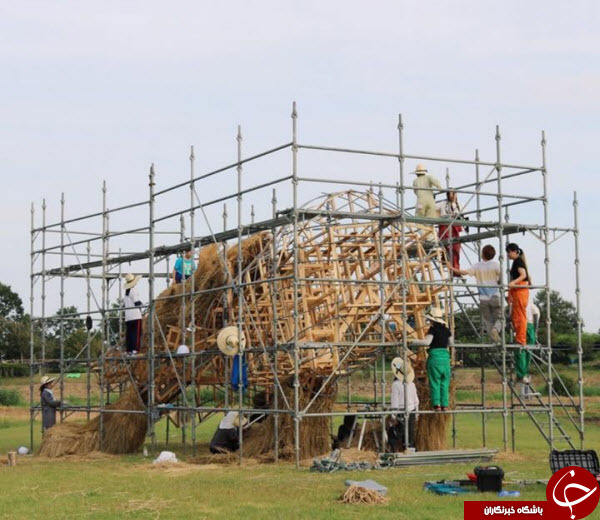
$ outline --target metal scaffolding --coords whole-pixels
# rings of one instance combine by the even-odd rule
[[[379,339],[362,337],[344,346],[346,354],[307,406],[301,406],[299,395],[301,358],[305,349],[329,349],[331,344],[300,341],[299,288],[316,280],[302,275],[300,227],[318,217],[340,223],[361,221],[376,222],[379,227],[380,273],[371,283],[379,288],[380,308],[371,318],[374,322],[385,318],[384,289],[390,286],[406,317],[410,287],[429,283],[407,278],[406,253],[399,261],[401,276],[388,280],[383,265],[383,228],[397,225],[404,245],[406,225],[436,226],[441,224],[469,226],[477,231],[444,240],[442,245],[465,244],[479,260],[482,239],[497,240],[502,277],[498,287],[502,295],[506,289],[505,238],[518,232],[534,237],[544,246],[544,283],[529,288],[546,290],[546,344],[532,348],[533,363],[548,388],[547,400],[538,393],[533,402],[523,398],[516,386],[508,354],[517,348],[503,332],[500,346],[486,342],[481,326],[471,321],[471,327],[481,342],[455,345],[456,351],[477,351],[481,362],[481,401],[460,404],[445,413],[452,415],[452,436],[455,447],[457,435],[456,419],[459,414],[480,414],[483,447],[488,442],[487,419],[495,414],[501,414],[503,449],[516,448],[515,414],[527,414],[552,449],[560,442],[576,446],[561,421],[572,424],[584,448],[584,405],[580,302],[578,206],[574,193],[572,227],[552,227],[549,222],[545,134],[541,139],[541,165],[502,163],[500,128],[495,129],[495,159],[483,162],[477,149],[472,160],[409,154],[404,151],[404,124],[400,115],[397,126],[398,150],[385,152],[305,144],[298,139],[298,111],[293,103],[291,141],[251,156],[243,157],[241,127],[236,134],[237,157],[234,162],[197,176],[195,148],[190,149],[189,180],[158,189],[156,182],[160,175],[152,164],[148,178],[148,195],[144,200],[109,209],[106,183],[102,183],[101,211],[66,219],[64,193],[60,200],[60,219],[48,225],[46,200],[41,205],[41,224],[36,222],[33,203],[31,208],[30,347],[30,435],[33,448],[35,418],[41,409],[34,389],[36,376],[54,369],[60,373],[59,400],[65,401],[64,378],[74,365],[85,366],[86,388],[85,404],[61,406],[61,423],[74,413],[100,416],[100,442],[107,406],[128,382],[113,384],[105,370],[116,363],[133,378],[129,362],[120,347],[123,330],[121,279],[125,265],[148,280],[148,303],[144,305],[148,325],[147,346],[135,359],[147,365],[145,412],[147,417],[149,443],[156,445],[156,419],[173,411],[190,420],[181,419],[182,441],[196,452],[198,423],[216,412],[237,411],[242,414],[261,413],[273,417],[275,431],[274,454],[278,459],[278,424],[282,413],[293,416],[296,464],[300,456],[300,423],[305,417],[351,415],[385,418],[398,413],[386,408],[386,354],[401,354],[406,364],[410,345],[405,326],[392,345],[381,331]],[[163,278],[169,287],[172,266],[170,256],[216,243],[223,262],[227,245],[237,244],[237,276],[228,275],[227,284],[210,290],[230,292],[237,307],[233,324],[242,336],[249,302],[244,300],[244,288],[251,284],[242,277],[242,240],[260,231],[275,234],[286,226],[292,231],[293,270],[285,277],[268,275],[260,280],[275,294],[286,277],[293,285],[293,340],[283,345],[277,341],[278,315],[274,304],[273,344],[247,346],[268,353],[289,352],[293,360],[293,399],[288,401],[279,381],[278,355],[271,356],[273,407],[258,410],[246,403],[242,383],[233,391],[227,362],[223,381],[208,385],[219,398],[205,404],[201,399],[196,376],[210,357],[223,356],[217,349],[196,351],[197,327],[194,308],[198,293],[192,277],[191,290],[174,296],[156,297],[157,285]],[[550,305],[550,244],[568,234],[574,238],[574,271],[578,332],[578,396],[570,396],[552,363]],[[418,218],[406,200],[406,191],[413,188],[406,178],[406,160],[430,161],[446,168],[446,189],[468,197],[462,218]],[[315,152],[390,161],[394,167],[371,181],[299,174],[299,156]],[[369,343],[377,350],[369,364],[373,371],[373,400],[368,409],[353,400],[350,369],[342,373],[341,366],[357,345]],[[377,194],[380,211],[324,208],[317,209],[302,205],[300,200],[335,186]],[[182,298],[182,306],[190,306],[191,323],[186,323],[186,310],[182,312],[181,342],[191,345],[189,354],[177,354],[155,348],[167,340],[155,311],[158,301],[171,297]],[[448,288],[450,296],[445,305],[451,314],[464,313],[476,300],[478,285],[449,277],[435,283]],[[310,409],[318,394],[336,378],[347,383],[345,411],[314,412]],[[161,365],[182,361],[186,376],[178,379],[170,406],[157,401],[156,377]],[[65,355],[65,325],[90,316],[95,327],[87,330],[86,340],[76,355]],[[291,153],[291,172],[268,179],[246,171],[274,157],[287,162]],[[64,312],[67,280],[84,284],[85,310],[68,314]],[[502,381],[502,406],[489,406],[485,365],[497,369]],[[514,179],[525,179],[529,188],[541,179],[541,194],[535,196],[504,192],[504,184]],[[510,222],[510,212],[526,204],[532,214],[540,203],[544,214],[541,221]],[[132,229],[111,229],[123,214],[141,216],[147,211],[147,222]],[[449,167],[463,168],[475,176],[472,182],[450,188]],[[60,316],[47,316],[47,295],[58,281]],[[58,358],[47,356],[47,328],[50,319],[58,338]],[[244,455],[243,429],[239,427],[240,461]],[[502,331],[506,330],[505,303],[502,297]],[[206,201],[199,194],[216,191],[218,196]],[[100,352],[92,352],[92,342],[100,336]],[[278,253],[273,240],[271,255],[274,267]],[[94,378],[98,385],[100,399],[93,399]],[[359,283],[355,280],[330,279],[330,283]],[[408,437],[409,412],[405,408],[405,433]],[[238,374],[243,373],[242,356],[238,356]],[[393,200],[394,213],[382,211]],[[234,227],[227,219],[232,212],[237,219]],[[432,410],[418,410],[420,415],[439,413]],[[173,202],[187,207],[173,211]],[[94,227],[92,231],[79,229],[86,224]],[[553,388],[553,380],[560,383],[561,389]],[[216,230],[220,218],[223,230]]]

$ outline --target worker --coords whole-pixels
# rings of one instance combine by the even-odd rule
[[[125,293],[123,300],[123,304],[125,308],[126,338],[126,349],[128,353],[135,354],[140,350],[142,326],[142,303],[136,286],[141,278],[141,275],[135,275],[128,273],[125,277],[125,281],[124,285]]]
[[[56,422],[56,409],[60,407],[63,403],[59,400],[55,400],[52,390],[55,383],[56,379],[47,376],[43,376],[40,381],[40,397],[42,413],[42,430],[45,431],[54,426]]]
[[[417,198],[416,211],[416,216],[421,217],[434,218],[438,216],[437,208],[436,207],[432,188],[442,189],[442,186],[436,178],[428,174],[427,168],[422,164],[418,164],[413,174],[417,175],[417,177],[413,183],[413,190]]]
[[[390,405],[391,409],[399,412],[395,418],[394,423],[388,431],[388,437],[390,444],[394,452],[401,451],[410,446],[414,446],[415,434],[416,414],[409,414],[408,433],[408,444],[405,438],[405,417],[404,413],[405,407],[405,386],[406,388],[406,408],[409,412],[418,411],[419,407],[419,400],[416,387],[414,382],[415,374],[411,364],[408,360],[405,368],[403,357],[397,357],[392,360],[391,365],[395,379],[391,387],[391,400]]]
[[[529,274],[526,259],[523,251],[516,243],[509,243],[506,247],[507,256],[512,262],[510,270],[510,277],[508,297],[509,304],[511,308],[511,319],[516,343],[523,346],[527,344],[527,315],[526,311],[529,298],[529,286],[531,282]]]
[[[522,347],[514,352],[515,369],[517,377],[522,383],[521,394],[527,394],[527,387],[530,383],[529,368],[531,357],[531,351],[526,347]],[[526,334],[526,338],[527,346],[537,345],[537,326],[539,322],[540,314],[540,310],[530,298],[526,310],[527,327]]]
[[[210,451],[214,454],[221,453],[231,453],[237,451],[239,448],[239,426],[240,428],[239,412],[233,411],[229,411],[220,422],[218,428],[215,432],[209,446]],[[241,425],[245,425],[246,419]]]
[[[357,416],[353,415],[345,415],[342,424],[338,427],[337,437],[333,437],[332,449],[337,449],[343,447],[343,443],[347,443],[348,439],[351,437],[353,428],[354,428],[357,422]]]
[[[438,208],[439,216],[451,219],[457,219],[462,218],[462,209],[458,202],[456,192],[452,190],[446,192],[446,201],[439,204]],[[461,225],[453,224],[440,224],[438,230],[440,240],[450,240],[459,237],[463,229]],[[460,262],[461,242],[453,242],[445,245],[445,249],[447,254],[447,258],[450,259],[452,265],[456,270],[460,269]]]
[[[475,277],[479,291],[479,303],[481,314],[485,329],[492,341],[497,344],[501,343],[501,339],[500,334],[502,330],[501,318],[502,314],[501,305],[501,296],[498,286],[500,282],[501,275],[500,266],[498,262],[494,260],[496,251],[493,246],[488,244],[483,247],[481,251],[481,261],[474,264],[468,269],[458,269],[448,263],[448,268],[456,274],[463,276],[467,275]]]
[[[193,251],[190,249],[184,253],[183,257],[179,256],[176,261],[174,267],[172,274],[172,280],[174,284],[177,284],[184,280],[189,278],[195,271],[196,267],[193,257]]]
[[[431,404],[434,410],[439,411],[447,411],[449,404],[449,389],[451,374],[450,354],[448,349],[453,343],[453,336],[444,318],[444,310],[437,308],[431,308],[426,317],[430,324],[427,334],[423,340],[411,340],[411,346],[429,346],[428,358],[426,367],[428,378]]]

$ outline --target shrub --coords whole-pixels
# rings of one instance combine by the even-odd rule
[[[5,406],[19,406],[22,402],[21,397],[17,390],[6,389],[0,388],[0,405]]]
[[[553,390],[557,395],[566,396],[565,387],[571,396],[578,394],[578,388],[577,381],[571,377],[567,375],[562,375],[559,379],[559,376],[555,375],[552,380]],[[548,385],[546,385],[544,389],[544,393],[548,396]]]
[[[4,363],[0,364],[0,377],[21,377],[28,376],[30,372],[29,365],[22,363],[14,363]]]

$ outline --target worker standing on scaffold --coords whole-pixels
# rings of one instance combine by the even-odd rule
[[[524,252],[516,243],[509,243],[506,247],[507,257],[513,261],[510,270],[510,281],[508,285],[508,300],[511,307],[511,319],[516,343],[522,347],[515,351],[515,364],[518,368],[518,378],[521,379],[528,374],[529,362],[530,354],[525,347],[527,343],[527,310],[529,299],[529,286],[531,282],[529,275],[528,268]]]
[[[185,251],[183,257],[178,257],[175,263],[172,275],[172,280],[174,284],[180,283],[184,280],[188,279],[194,272],[196,268],[195,262],[192,257],[194,252],[190,249],[190,250]]]
[[[126,337],[126,348],[128,353],[135,354],[140,350],[142,323],[142,303],[136,286],[141,278],[141,275],[134,275],[130,273],[125,276],[125,281],[124,285],[125,293],[123,300],[125,311]]]
[[[433,176],[428,174],[428,170],[424,164],[418,164],[413,174],[418,175],[413,184],[413,190],[417,198],[416,213],[416,217],[436,218],[438,215],[433,193],[432,188],[442,189],[440,182]]]
[[[410,342],[411,346],[429,346],[426,369],[428,377],[431,404],[434,410],[439,411],[446,411],[449,406],[449,388],[451,376],[451,370],[450,355],[448,347],[453,345],[453,336],[445,320],[444,310],[437,308],[431,308],[425,317],[431,324],[426,336],[423,340],[414,340]]]

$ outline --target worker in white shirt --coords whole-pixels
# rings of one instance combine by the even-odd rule
[[[391,366],[395,379],[391,387],[391,401],[390,405],[391,409],[399,412],[396,417],[395,424],[392,425],[388,434],[389,441],[395,451],[400,451],[409,446],[414,446],[416,414],[409,414],[408,433],[408,443],[405,442],[405,417],[404,413],[406,400],[406,410],[411,411],[418,411],[419,407],[419,400],[416,387],[414,382],[415,374],[409,360],[405,368],[403,357],[397,357],[392,360]],[[398,443],[403,447],[401,449]]]
[[[141,278],[141,275],[134,275],[130,273],[125,276],[125,281],[124,285],[125,293],[123,300],[123,304],[125,308],[126,340],[126,349],[128,353],[136,354],[140,350],[142,327],[142,303],[136,286]]]

